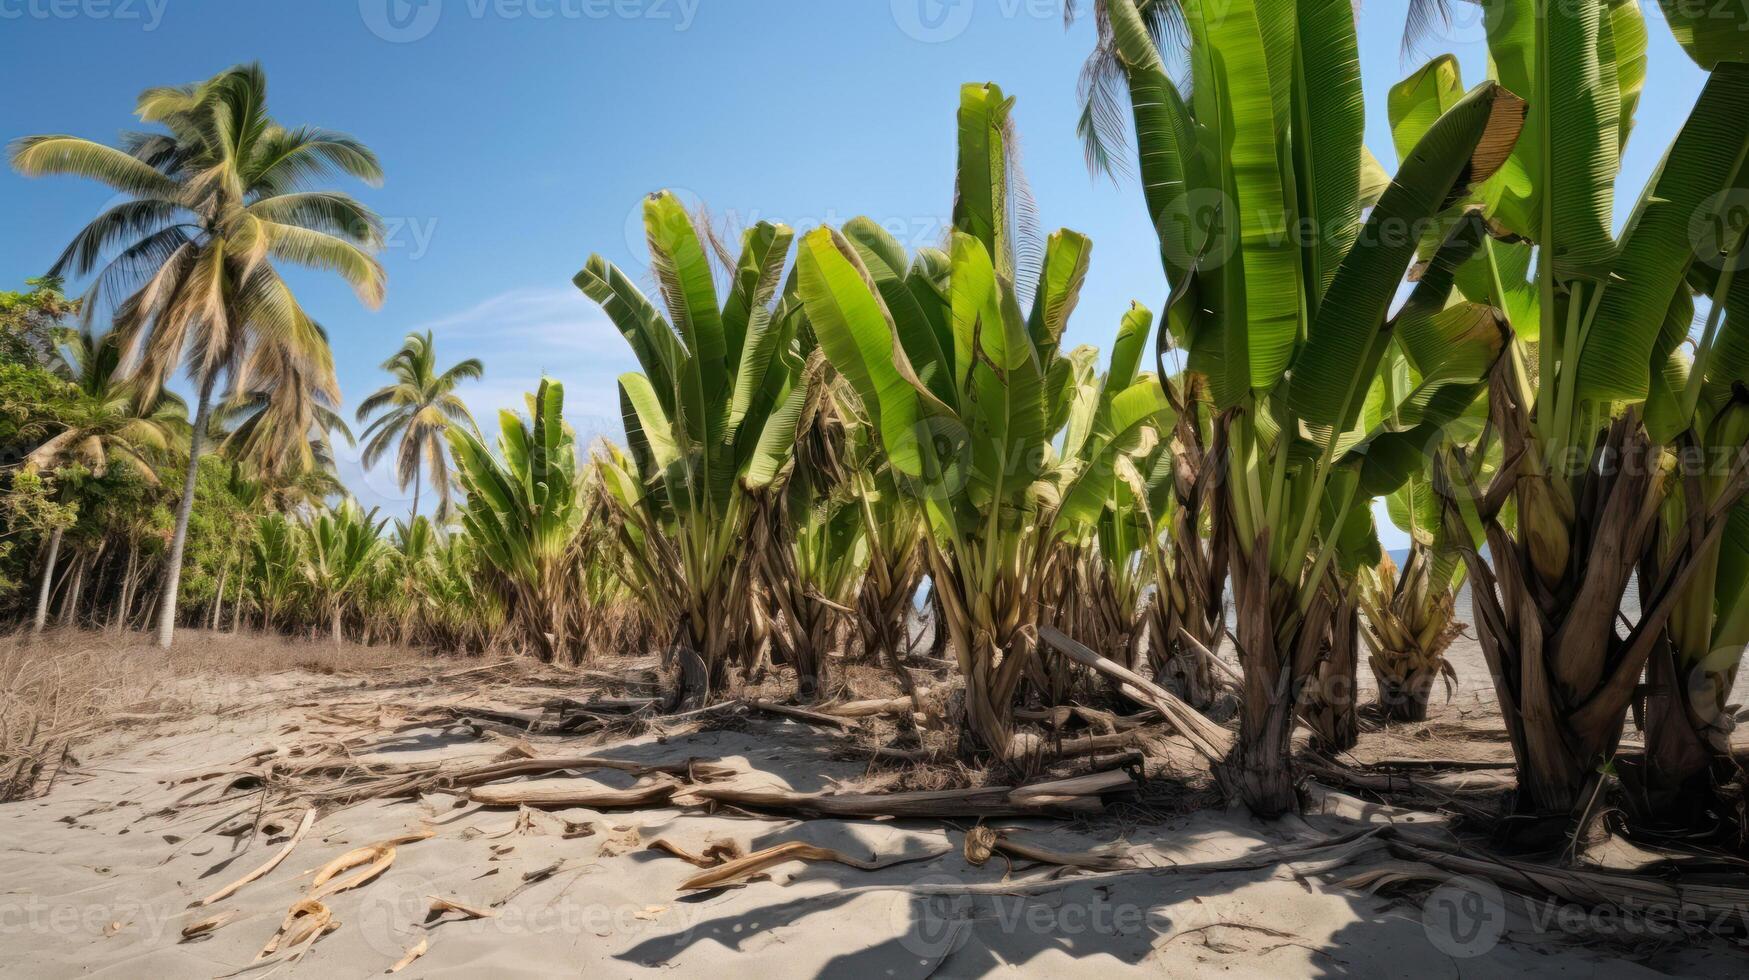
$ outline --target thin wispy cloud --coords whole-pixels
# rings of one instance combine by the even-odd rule
[[[601,310],[574,288],[558,289],[531,288],[508,291],[482,301],[466,309],[421,324],[415,329],[432,331],[436,337],[488,341],[518,340],[534,344],[534,351],[582,351],[630,357],[622,337]]]
[[[414,323],[408,330],[432,333],[444,367],[471,356],[483,360],[486,374],[481,380],[464,382],[457,391],[490,442],[496,438],[500,411],[526,413],[526,397],[546,376],[565,385],[565,416],[583,442],[600,436],[623,440],[617,389],[618,375],[639,368],[626,342],[600,308],[574,288],[519,288],[482,299],[457,311]],[[392,454],[370,471],[363,469],[358,449],[336,446],[343,475],[366,502],[393,510],[404,508],[406,495],[396,487],[392,472]],[[361,399],[376,387],[364,385],[355,397]]]

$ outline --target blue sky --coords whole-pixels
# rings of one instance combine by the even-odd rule
[[[913,246],[938,242],[951,208],[954,114],[960,82],[994,80],[1016,97],[1024,160],[1045,228],[1072,227],[1094,238],[1093,265],[1069,339],[1104,346],[1132,298],[1158,310],[1167,290],[1137,186],[1089,178],[1075,134],[1077,73],[1093,38],[1090,20],[1066,32],[1055,0],[239,0],[0,0],[0,58],[16,81],[0,110],[0,138],[59,131],[107,141],[131,125],[134,96],[148,86],[196,81],[239,61],[261,60],[271,80],[271,108],[281,122],[345,129],[380,154],[388,176],[382,188],[350,188],[390,222],[387,302],[369,312],[335,279],[293,275],[304,304],[331,332],[348,411],[383,379],[377,367],[408,330],[435,330],[442,358],[482,357],[487,377],[462,391],[484,425],[547,373],[567,384],[567,413],[582,433],[619,433],[614,378],[636,365],[620,337],[569,280],[593,251],[647,279],[636,211],[642,194],[667,186],[739,225],[766,218],[804,228],[867,213]],[[1480,11],[1459,0],[1454,21],[1405,58],[1399,46],[1406,0],[1367,0],[1359,20],[1369,119],[1368,144],[1389,170],[1395,163],[1384,112],[1386,89],[1435,52],[1457,53],[1470,86],[1486,74]],[[30,180],[0,173],[0,211],[9,219],[0,246],[0,273],[9,285],[43,271],[80,226],[112,201],[106,188],[69,179]],[[1651,72],[1618,187],[1619,224],[1692,104],[1704,77],[1672,41],[1654,2],[1647,4]],[[343,477],[365,503],[402,511],[407,499],[386,473],[363,474],[355,452],[341,447]]]

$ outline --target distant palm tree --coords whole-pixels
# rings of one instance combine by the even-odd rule
[[[467,359],[438,374],[432,333],[422,334],[408,334],[401,349],[381,366],[397,379],[368,397],[358,408],[357,419],[361,424],[374,413],[383,412],[364,431],[365,447],[362,461],[367,468],[375,465],[399,440],[395,473],[402,491],[411,483],[414,489],[412,515],[418,515],[422,470],[428,471],[441,499],[439,514],[447,513],[451,502],[451,482],[446,434],[451,423],[462,423],[477,434],[478,428],[466,406],[453,392],[461,381],[483,376],[483,364],[476,358]]]
[[[11,145],[12,166],[27,176],[59,174],[93,178],[130,197],[84,227],[50,271],[50,275],[97,273],[84,303],[87,317],[107,301],[116,303],[116,326],[145,396],[156,392],[180,366],[186,366],[199,391],[188,464],[167,563],[157,641],[167,649],[173,637],[183,555],[202,442],[216,385],[223,375],[239,391],[248,390],[248,364],[262,348],[276,348],[299,363],[306,377],[339,401],[328,342],[280,276],[275,261],[337,272],[371,308],[381,303],[386,277],[372,253],[382,244],[382,224],[375,214],[346,194],[305,188],[338,173],[377,183],[382,173],[374,153],[350,136],[307,127],[284,129],[268,115],[266,78],[260,66],[247,64],[195,85],[149,89],[138,99],[137,116],[167,131],[125,134],[118,148],[63,134],[26,137]]]
[[[153,459],[187,444],[190,432],[183,401],[164,391],[142,398],[136,385],[119,379],[116,369],[122,357],[119,339],[113,332],[98,338],[88,330],[78,332],[66,331],[56,358],[77,393],[60,416],[45,424],[59,430],[24,458],[26,471],[58,470],[75,463],[102,477],[112,462],[127,466],[152,485],[160,483]],[[46,620],[47,603],[64,529],[58,526],[51,535],[32,631],[41,632]]]

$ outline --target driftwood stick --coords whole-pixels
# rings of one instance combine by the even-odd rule
[[[1065,657],[1081,665],[1121,681],[1137,692],[1141,700],[1153,707],[1202,754],[1211,765],[1221,763],[1231,751],[1233,740],[1231,733],[1208,719],[1175,695],[1132,671],[1101,656],[1053,627],[1043,626],[1039,630],[1041,639]]]
[[[1071,815],[1103,811],[1102,795],[1134,786],[1129,773],[1117,770],[1019,787],[1005,786],[880,794],[842,794],[802,793],[783,790],[704,786],[689,790],[697,798],[752,810],[774,811],[825,817],[915,817],[919,818]]]
[[[775,702],[754,699],[745,701],[746,706],[756,710],[789,717],[814,724],[847,729],[855,727],[856,722],[851,719],[781,704]]]

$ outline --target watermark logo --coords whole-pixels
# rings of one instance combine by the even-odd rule
[[[899,894],[889,908],[890,925],[899,935],[900,946],[923,961],[937,961],[963,948],[972,936],[973,898],[969,894]],[[943,875],[933,875],[919,879],[916,883],[926,893],[930,887],[962,885],[961,879]]]
[[[919,42],[933,44],[949,42],[963,35],[969,27],[980,0],[890,0],[891,16],[902,33]],[[1058,21],[1063,17],[1062,0],[983,0],[984,9],[1005,20],[1024,19]]]
[[[359,0],[360,16],[372,33],[389,43],[411,43],[427,37],[435,28],[442,15],[443,0]]]
[[[913,424],[912,434],[916,440],[913,460],[906,460],[907,465],[896,466],[902,480],[915,496],[940,503],[948,502],[957,496],[970,481],[975,463],[973,442],[970,432],[956,417],[931,414]],[[1015,460],[1016,467],[1031,475],[1043,472],[1042,465],[1027,465],[1036,462],[1022,457]]]
[[[667,22],[676,33],[689,30],[696,19],[702,0],[458,0],[450,0],[450,9],[470,20],[604,21],[609,20]],[[444,0],[359,0],[360,17],[373,34],[392,43],[408,43],[420,40],[430,35],[444,15]]]
[[[359,933],[373,951],[392,960],[397,959],[428,934],[422,923],[428,914],[431,895],[439,893],[434,883],[419,875],[388,875],[367,891],[358,913]]]
[[[894,21],[907,36],[924,43],[942,43],[953,40],[963,34],[970,24],[975,7],[975,0],[891,0],[891,10]]]
[[[1493,883],[1463,876],[1446,883],[1433,892],[1423,907],[1422,921],[1427,938],[1439,950],[1454,958],[1473,958],[1486,954],[1498,944],[1505,931],[1506,911],[1501,891]]]
[[[1733,188],[1715,193],[1696,210],[1689,222],[1689,237],[1697,260],[1718,271],[1742,272],[1749,261],[1749,194],[1749,189]]]

